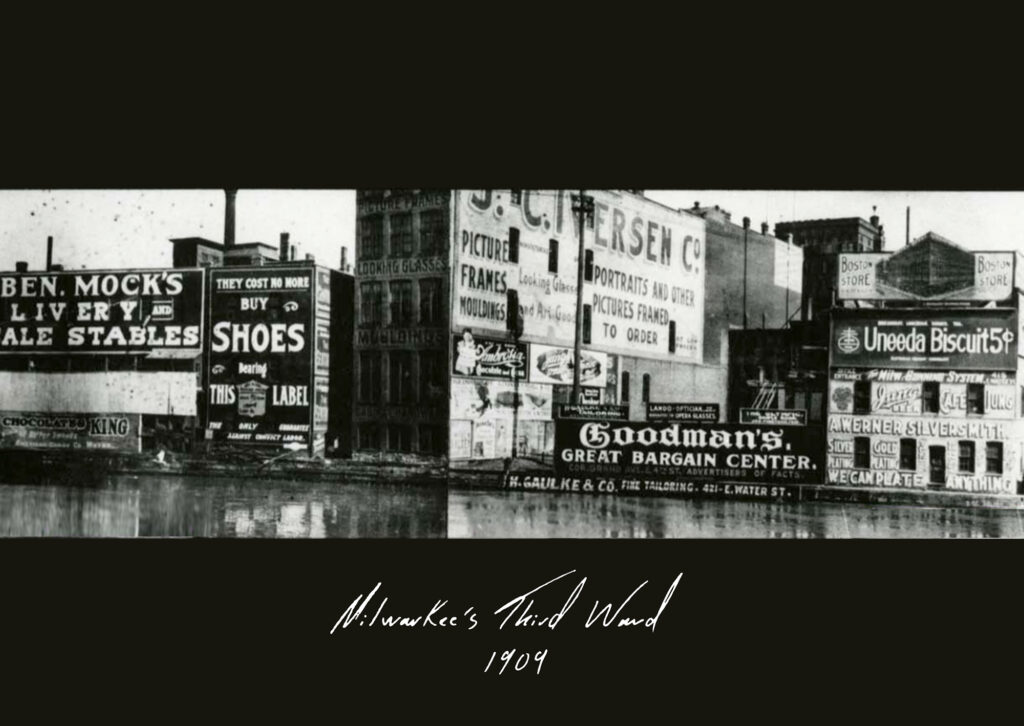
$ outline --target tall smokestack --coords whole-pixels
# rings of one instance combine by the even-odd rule
[[[53,249],[53,237],[48,235],[47,240],[46,266],[45,270],[49,271],[52,269]]]
[[[289,260],[293,262],[296,258],[297,250],[298,245],[292,244],[289,249]]]
[[[289,232],[281,232],[280,235],[279,258],[280,261],[284,262],[289,260]]]
[[[226,199],[225,210],[224,247],[232,247],[235,243],[235,201],[237,190],[233,189],[224,189]]]

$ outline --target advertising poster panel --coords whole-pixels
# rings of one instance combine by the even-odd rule
[[[990,373],[924,372],[919,375],[891,376],[886,374],[901,371],[872,371],[874,377],[854,380],[832,379],[829,383],[829,412],[835,414],[849,414],[853,412],[854,386],[856,380],[862,380],[870,386],[870,410],[865,413],[877,415],[922,415],[926,417],[939,417],[968,418],[968,383],[983,383],[982,412],[970,414],[979,419],[1012,419],[1016,416],[1018,391],[1012,377],[1004,373]],[[924,412],[924,384],[925,380],[937,383],[936,410]]]
[[[528,355],[528,344],[475,336],[468,330],[459,335],[453,335],[452,364],[452,373],[456,375],[513,380],[525,380],[527,375]]]
[[[532,344],[530,350],[529,380],[533,382],[549,383],[555,385],[572,385],[574,378],[574,349],[570,347],[560,347]],[[608,355],[603,353],[583,349],[580,353],[580,383],[591,388],[604,388],[607,384]]]
[[[314,267],[272,267],[211,270],[211,299],[209,355],[209,389],[207,393],[208,420],[213,439],[258,444],[280,445],[289,442],[312,444],[313,405],[319,402],[323,409],[319,415],[321,429],[326,427],[326,386],[321,381],[319,397],[314,389],[314,356],[316,343],[314,325]]]
[[[918,259],[926,252],[907,248],[899,253],[840,253],[838,261],[837,296],[843,300],[915,300],[970,301],[1001,301],[1011,297],[1014,280],[1014,252],[970,252],[948,246],[940,254],[948,264],[943,265],[945,272],[941,281],[925,284],[922,272],[930,266],[927,260]]]
[[[926,310],[876,310],[871,312],[854,310],[836,310],[834,314],[831,345],[832,365],[838,367],[981,370],[1017,370],[1017,313],[1012,310],[985,309],[971,312],[959,311],[954,319],[947,310]]]
[[[768,427],[733,424],[698,424],[591,421],[560,419],[556,421],[555,444],[556,475],[608,476],[622,478],[690,480],[714,480],[722,482],[795,483],[819,483],[823,475],[823,448],[820,433],[815,429],[797,429],[793,427]]]
[[[764,409],[740,408],[740,423],[758,425],[774,425],[805,426],[807,422],[807,409]]]
[[[702,360],[704,283],[704,220],[673,210],[633,194],[602,190],[587,190],[595,199],[594,223],[583,231],[585,248],[593,252],[592,280],[584,283],[584,304],[590,306],[592,348],[608,352],[698,363]],[[469,190],[457,192],[458,227],[454,236],[454,324],[457,328],[476,327],[500,330],[506,329],[506,291],[516,289],[526,336],[556,346],[573,340],[575,333],[578,237],[569,190],[514,190]],[[667,338],[674,329],[674,353]]]
[[[67,449],[133,453],[141,452],[141,414],[100,414],[25,412],[3,411],[0,415],[0,449]]]
[[[58,354],[121,354],[136,353],[157,354],[168,351],[184,357],[200,354],[203,342],[204,273],[202,269],[128,270],[0,274],[0,355],[53,353]]]

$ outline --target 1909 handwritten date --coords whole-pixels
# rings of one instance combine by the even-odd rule
[[[357,596],[342,613],[331,629],[331,636],[340,628],[396,628],[443,629],[464,628],[471,631],[487,619],[485,615],[477,613],[475,606],[451,606],[447,599],[439,599],[427,610],[414,614],[396,614],[388,608],[389,596],[379,596],[383,583],[379,581],[368,594]],[[492,612],[498,629],[556,629],[572,612],[588,581],[586,576],[581,577],[563,599],[558,588],[574,581],[569,578],[577,571],[570,570],[510,599]],[[638,596],[649,583],[646,579],[620,599],[605,601],[595,599],[590,611],[581,621],[584,627],[645,629],[654,634],[660,618],[671,600],[683,574],[680,572],[668,587],[656,610],[650,605],[643,609],[638,606]],[[513,649],[492,651],[484,669],[485,673],[527,672],[540,675],[549,649],[526,652]]]

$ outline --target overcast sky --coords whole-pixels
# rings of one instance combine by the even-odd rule
[[[27,260],[32,270],[44,267],[46,236],[55,237],[54,261],[70,268],[162,267],[171,265],[171,237],[201,236],[220,242],[223,238],[224,191],[220,190],[134,190],[120,191],[0,190],[0,269],[13,269],[16,260]],[[736,224],[748,215],[755,230],[765,220],[773,227],[778,221],[836,217],[870,217],[875,205],[886,233],[886,250],[896,250],[904,245],[906,206],[911,206],[911,239],[932,230],[971,250],[1024,249],[1024,193],[731,191],[709,190],[649,191],[648,196],[672,207],[690,208],[696,200],[705,206],[717,204],[730,212]],[[352,247],[355,234],[355,193],[350,190],[239,190],[236,202],[236,242],[262,241],[277,247],[280,233],[287,230],[298,247],[298,258],[312,252],[321,263],[338,266],[341,245]]]

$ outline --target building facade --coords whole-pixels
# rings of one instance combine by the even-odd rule
[[[891,488],[938,488],[956,491],[1010,494],[1021,493],[1022,399],[1019,293],[1015,278],[1018,259],[1012,252],[969,252],[932,233],[894,254],[839,254],[836,294],[842,306],[832,311],[829,341],[829,408],[827,430],[827,482],[839,485]]]

